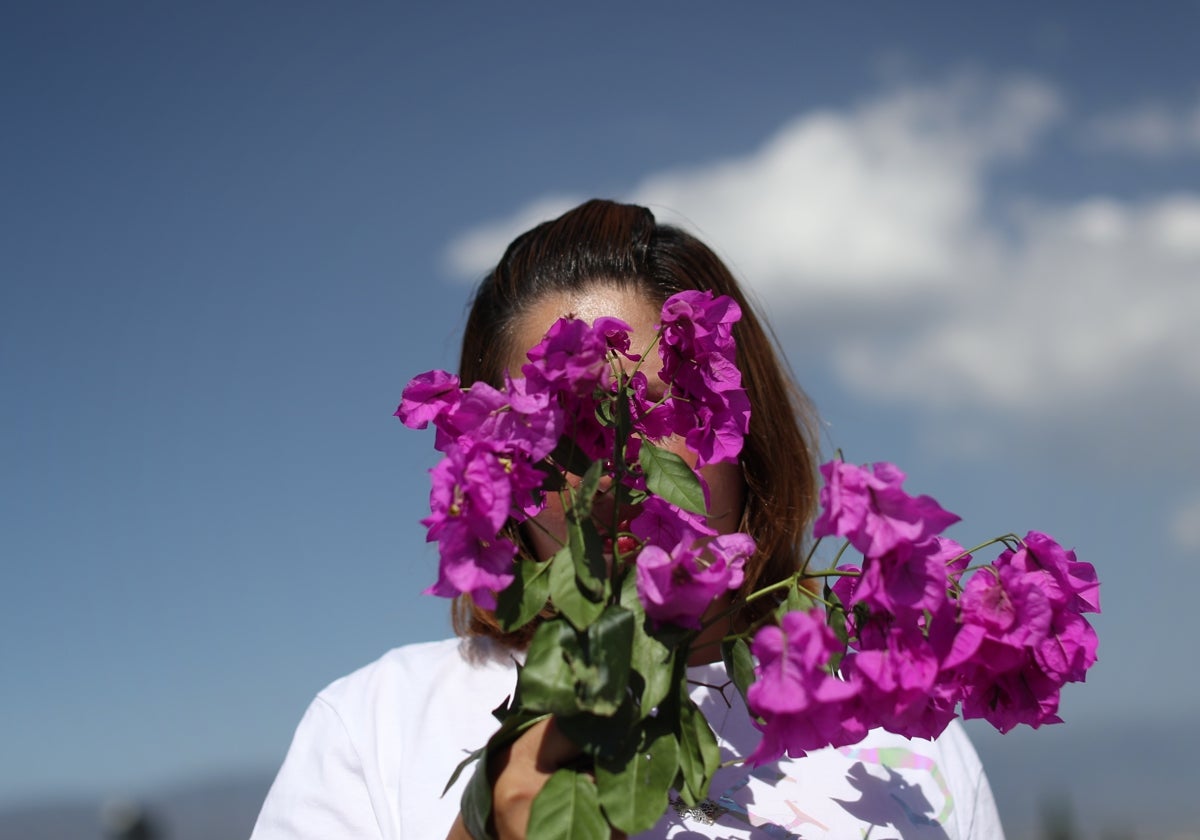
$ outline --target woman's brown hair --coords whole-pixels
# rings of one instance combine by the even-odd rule
[[[773,339],[727,267],[705,244],[677,227],[657,224],[648,208],[594,199],[517,237],[477,289],[465,327],[459,373],[464,386],[481,380],[496,386],[502,385],[505,361],[522,348],[511,347],[518,318],[549,294],[579,292],[599,283],[637,291],[658,307],[671,295],[684,290],[710,291],[733,298],[742,309],[742,318],[734,327],[738,363],[751,404],[750,427],[739,458],[746,484],[746,503],[740,528],[755,538],[759,551],[746,565],[741,595],[791,575],[800,561],[805,533],[816,503],[816,423],[811,405],[790,376]],[[454,629],[461,635],[488,635],[515,649],[527,646],[535,624],[506,634],[491,613],[462,595],[454,604]],[[739,619],[753,623],[774,606],[763,599],[745,606]],[[512,528],[513,537],[523,543],[520,529]]]

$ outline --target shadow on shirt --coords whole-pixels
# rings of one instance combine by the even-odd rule
[[[834,800],[851,815],[863,822],[874,827],[893,829],[896,833],[868,834],[869,840],[949,840],[946,832],[934,819],[932,805],[920,787],[910,784],[900,775],[890,768],[882,767],[889,776],[885,779],[874,776],[868,772],[862,762],[856,762],[847,773],[847,781],[862,794],[860,799],[852,801]]]

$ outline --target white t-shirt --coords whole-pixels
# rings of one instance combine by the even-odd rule
[[[339,840],[343,838],[443,840],[457,815],[462,791],[474,768],[470,766],[444,797],[441,791],[463,756],[484,744],[498,725],[490,713],[512,692],[516,672],[510,655],[486,640],[454,640],[401,647],[323,690],[308,708],[255,826],[251,840]],[[854,747],[824,750],[754,769],[739,764],[718,771],[702,809],[673,805],[645,837],[696,840],[700,838],[869,838],[873,840],[1002,840],[1003,832],[983,769],[963,730],[955,723],[936,741],[910,740],[877,729]],[[723,664],[690,667],[689,676],[696,684],[692,694],[717,734],[723,759],[747,755],[759,741],[737,690],[727,683]]]

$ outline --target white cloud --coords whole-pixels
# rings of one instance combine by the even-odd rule
[[[660,218],[681,220],[718,248],[767,302],[777,327],[792,323],[821,334],[831,368],[846,386],[864,398],[910,406],[975,449],[1015,428],[1054,430],[1100,452],[1131,453],[1139,436],[1154,447],[1163,427],[1191,429],[1200,413],[1200,242],[1200,195],[1185,193],[1130,202],[1102,196],[1055,203],[1032,196],[1000,207],[988,190],[996,162],[1038,152],[1038,144],[1062,111],[1054,90],[1035,79],[995,82],[971,77],[932,87],[898,89],[855,107],[801,115],[747,156],[647,177],[628,197],[653,207]],[[546,208],[536,204],[508,220],[464,235],[451,248],[463,269],[477,275],[497,259],[510,234]],[[1200,457],[1200,437],[1189,432],[1172,441],[1174,458]]]
[[[683,222],[717,246],[762,288],[842,295],[854,290],[890,292],[952,279],[957,255],[976,232],[981,195],[978,173],[985,164],[998,158],[1023,154],[1060,109],[1053,90],[1031,79],[998,85],[966,76],[939,87],[900,90],[845,113],[830,111],[805,115],[786,125],[751,155],[696,168],[652,175],[635,188],[628,199],[652,206],[663,220]],[[477,276],[494,264],[513,235],[571,204],[556,197],[541,199],[507,219],[467,232],[448,246],[449,262],[460,275]]]
[[[1086,143],[1101,148],[1128,152],[1140,156],[1157,158],[1200,151],[1200,99],[1191,107],[1170,107],[1161,103],[1146,103],[1101,115],[1086,125],[1084,137]]]
[[[1095,411],[1135,393],[1174,391],[1173,400],[1200,406],[1200,354],[1193,343],[1200,332],[1200,197],[1178,196],[1133,205],[1099,198],[1062,206],[1030,205],[1015,217],[1018,233],[1009,249],[982,261],[966,250],[959,261],[972,280],[948,292],[938,310],[910,329],[844,339],[834,359],[839,371],[859,389],[899,400],[928,402],[942,407],[1002,410],[1038,421],[1074,418],[1075,411]]]
[[[803,294],[901,293],[914,287],[937,285],[954,279],[957,256],[979,232],[976,223],[983,197],[978,173],[988,162],[1025,153],[1060,110],[1056,95],[1047,86],[1028,80],[996,85],[966,76],[939,87],[902,89],[844,113],[829,111],[802,116],[785,126],[755,154],[700,169],[649,177],[634,191],[633,199],[652,206],[683,211],[683,218],[733,257],[741,271],[767,293],[803,289]]]

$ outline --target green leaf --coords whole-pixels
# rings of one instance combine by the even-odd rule
[[[451,789],[465,768],[471,763],[476,761],[486,753],[486,746],[477,749],[472,752],[457,765],[446,784],[442,792],[442,797]]]
[[[603,463],[600,459],[591,463],[581,477],[580,483],[573,493],[573,499],[568,515],[573,515],[581,521],[590,519],[594,498],[599,488],[599,483],[603,473]]]
[[[622,606],[631,611],[640,617],[644,615],[644,608],[637,593],[636,582],[636,573],[632,568],[622,575],[620,586],[618,601]]]
[[[595,523],[590,518],[577,519],[573,511],[569,511],[567,517],[568,541],[567,547],[571,555],[575,578],[580,592],[594,600],[603,600],[605,593],[605,585],[607,581],[607,565],[604,555],[603,543]]]
[[[560,769],[551,776],[532,803],[527,836],[539,840],[609,840],[611,830],[601,812],[596,784],[584,774],[568,769]]]
[[[636,720],[633,700],[626,698],[614,715],[602,717],[594,714],[584,713],[568,716],[557,716],[554,721],[560,732],[579,747],[583,754],[595,759],[602,758],[609,759],[616,756],[627,755],[636,744]]]
[[[563,616],[577,629],[583,630],[598,618],[604,608],[603,601],[590,598],[581,590],[577,580],[576,565],[569,546],[556,553],[550,562],[549,585],[550,598],[558,612]]]
[[[669,644],[669,638],[663,638],[664,627],[655,632],[646,616],[636,590],[636,575],[631,573],[626,576],[621,590],[620,603],[635,616],[635,630],[632,643],[630,684],[637,696],[639,707],[639,718],[646,718],[669,695],[675,679],[674,666],[675,647]]]
[[[607,568],[603,550],[603,542],[590,516],[603,472],[603,462],[598,460],[591,463],[581,478],[580,483],[572,492],[571,502],[566,512],[567,526],[567,545],[570,550],[579,587],[585,595],[590,596],[592,600],[600,600],[604,598]]]
[[[460,803],[460,810],[464,825],[469,835],[477,840],[492,837],[489,829],[492,807],[492,786],[487,774],[487,764],[485,760],[477,766],[475,772],[464,790]]]
[[[586,631],[586,657],[592,682],[577,682],[580,709],[602,716],[612,716],[625,699],[630,674],[631,652],[635,630],[635,615],[628,610],[616,605],[607,607],[597,620]]]
[[[615,409],[611,399],[604,399],[597,403],[595,411],[595,415],[598,421],[603,425],[610,428],[616,424]]]
[[[525,664],[518,670],[518,701],[523,708],[567,716],[583,712],[603,717],[614,715],[626,700],[635,620],[633,614],[619,606],[610,606],[584,634],[577,633],[564,619],[554,619],[543,623],[536,631],[526,655]]]
[[[646,620],[643,616],[637,626],[632,645],[632,667],[640,679],[639,693],[640,717],[646,717],[669,695],[673,682],[673,660],[675,651],[647,632]],[[631,684],[637,684],[639,680],[631,679]]]
[[[728,674],[745,700],[749,686],[755,682],[754,661],[749,646],[743,637],[738,637],[730,641],[722,642],[722,654]]]
[[[839,607],[829,610],[827,614],[827,621],[836,638],[844,645],[848,644],[849,640],[849,635],[847,626],[845,609]]]
[[[632,432],[632,414],[630,409],[629,390],[625,386],[618,390],[616,397],[617,403],[617,418],[616,441],[626,441]],[[628,383],[628,379],[623,378],[623,382]]]
[[[629,402],[629,390],[627,386],[628,379],[622,376],[623,387],[618,388],[615,397],[616,403],[614,439],[618,442],[614,454],[614,465],[623,474],[626,469],[626,443],[632,434],[632,417]]]
[[[558,714],[571,714],[577,710],[574,672],[570,663],[574,659],[582,660],[582,648],[578,635],[566,620],[553,619],[540,624],[527,651],[525,664],[518,669],[518,688],[519,702],[527,709]]]
[[[497,596],[497,604],[496,615],[505,631],[512,631],[520,628],[536,617],[545,605],[550,596],[550,562],[539,562],[524,558],[517,564],[515,580]]]
[[[642,444],[639,454],[639,461],[646,479],[647,487],[650,492],[685,510],[703,515],[707,513],[703,489],[695,472],[677,455],[661,447],[652,444],[647,441]]]
[[[590,463],[586,456],[572,438],[563,435],[549,457],[553,463],[563,471],[582,476],[587,470]]]
[[[678,769],[679,746],[674,734],[659,721],[646,720],[643,727],[644,735],[639,749],[621,759],[598,762],[595,773],[600,803],[612,826],[630,835],[651,829],[667,808],[669,791]]]
[[[814,608],[815,602],[810,593],[801,586],[797,585],[787,590],[783,598],[775,608],[774,613],[776,623],[782,623],[784,616],[791,612],[800,611],[809,611]]]
[[[798,584],[788,588],[785,603],[790,611],[805,611],[813,609],[815,601],[809,590]]]
[[[538,488],[547,494],[559,492],[567,487],[565,475],[559,465],[547,458],[532,465],[544,476]]]
[[[708,794],[709,785],[720,761],[719,749],[714,735],[707,721],[696,705],[687,695],[682,694],[679,710],[679,744],[680,796],[689,807],[696,807]]]
[[[827,578],[823,588],[823,598],[827,605],[825,610],[827,624],[844,646],[850,641],[846,621],[846,610],[841,600],[834,591]]]

